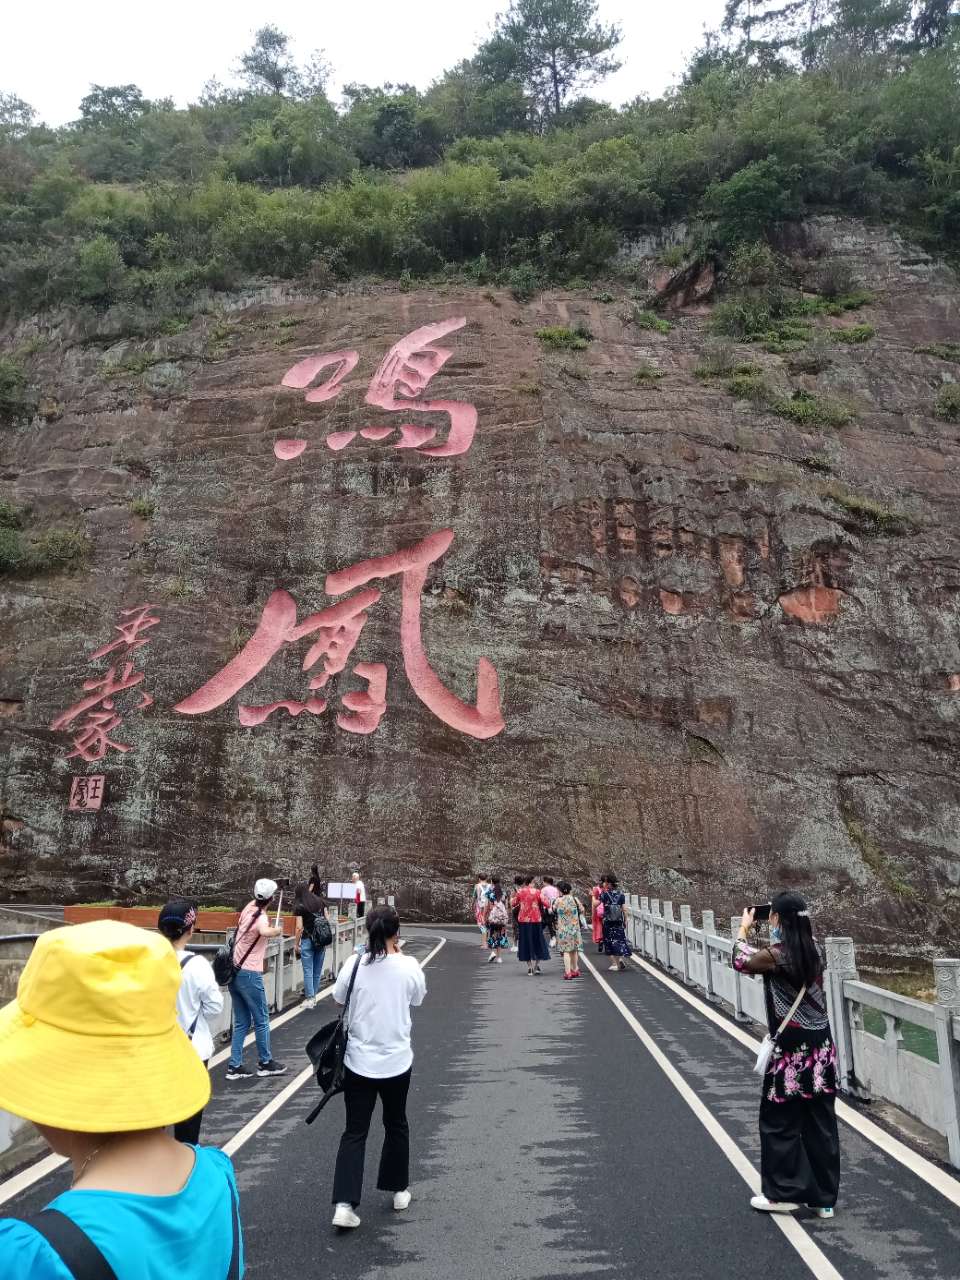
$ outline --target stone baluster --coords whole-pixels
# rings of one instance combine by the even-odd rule
[[[690,973],[689,948],[690,942],[687,931],[692,925],[691,908],[687,905],[681,905],[679,909],[680,913],[680,927],[682,954],[682,973],[685,984],[692,985]]]
[[[742,976],[740,972],[734,968],[733,972],[734,982],[734,1018],[740,1021],[746,1020],[743,1010],[742,990],[741,986]],[[732,915],[730,919],[730,925],[731,939],[736,942],[742,919],[742,915]]]
[[[857,1093],[855,1069],[853,1027],[851,1019],[851,1005],[845,998],[843,989],[845,981],[855,981],[859,980],[853,939],[846,937],[828,937],[825,941],[826,963],[825,980],[829,1019],[837,1050],[839,1087],[846,1092]]]
[[[941,1099],[950,1161],[956,1167],[960,1167],[960,1044],[953,1033],[955,1026],[960,1031],[960,959],[944,959],[933,961],[936,998],[935,1008],[937,1044],[941,1081]]]
[[[705,991],[708,999],[714,999],[714,992],[711,953],[708,938],[716,933],[715,913],[711,910],[702,910],[703,947],[704,961]]]
[[[651,952],[652,958],[656,963],[659,958],[659,923],[661,916],[661,904],[659,899],[653,898],[651,902]]]

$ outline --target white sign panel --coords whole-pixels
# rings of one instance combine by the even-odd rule
[[[356,894],[356,886],[351,882],[342,883],[334,882],[329,882],[327,886],[327,893],[326,895],[329,900],[355,900]]]

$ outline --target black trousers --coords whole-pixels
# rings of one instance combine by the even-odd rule
[[[199,1144],[199,1140],[203,1111],[202,1107],[196,1114],[185,1120],[176,1123],[173,1127],[173,1136],[177,1141],[194,1145]],[[207,1066],[206,1060],[203,1066]]]
[[[361,1202],[366,1141],[377,1098],[381,1099],[385,1133],[376,1188],[390,1192],[405,1191],[409,1183],[409,1128],[406,1116],[406,1105],[411,1079],[411,1070],[395,1077],[377,1079],[361,1076],[346,1069],[344,1089],[346,1127],[340,1141],[335,1168],[332,1203],[349,1203],[355,1207]]]
[[[763,1194],[772,1201],[793,1202],[816,1207],[833,1207],[837,1199],[840,1176],[839,1140],[833,1095],[820,1095],[808,1100],[799,1099],[780,1103],[763,1098],[761,1102],[759,1124],[761,1144],[761,1185]]]

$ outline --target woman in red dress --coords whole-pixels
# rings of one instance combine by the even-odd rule
[[[532,886],[534,877],[528,876],[514,895],[512,904],[519,908],[518,920],[519,926],[518,960],[526,962],[528,975],[537,975],[541,973],[540,964],[551,957],[544,935],[541,908],[540,891]]]
[[[592,935],[593,941],[598,946],[598,951],[602,951],[603,938],[602,909],[600,898],[602,891],[602,885],[595,885],[590,889],[591,903],[591,913]]]

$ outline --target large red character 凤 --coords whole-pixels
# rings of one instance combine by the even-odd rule
[[[478,659],[476,704],[467,704],[445,687],[431,666],[424,651],[421,632],[421,597],[429,566],[444,554],[454,540],[452,530],[442,530],[399,552],[368,560],[326,577],[326,594],[336,596],[365,587],[354,595],[297,623],[295,599],[283,589],[272,592],[253,636],[236,657],[206,683],[173,708],[183,714],[203,714],[223,705],[265,668],[282,647],[314,634],[318,636],[303,659],[303,671],[309,671],[323,658],[321,673],[309,679],[310,690],[322,689],[332,675],[343,671],[367,621],[369,608],[380,599],[381,591],[365,585],[378,578],[402,577],[401,648],[407,677],[416,695],[443,723],[480,740],[497,735],[505,726],[501,710],[498,675],[488,658]],[[358,663],[352,671],[368,683],[367,691],[347,693],[342,700],[348,712],[338,714],[337,725],[350,732],[369,733],[376,729],[386,709],[386,665],[378,663]],[[291,715],[320,714],[328,707],[325,698],[312,696],[305,701],[287,700],[259,705],[241,704],[237,713],[242,724],[256,726],[281,707]]]

